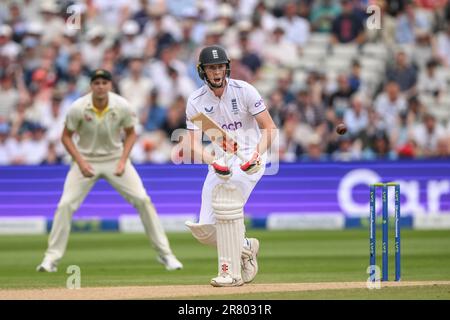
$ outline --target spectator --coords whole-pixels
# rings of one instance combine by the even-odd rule
[[[57,156],[62,158],[65,153],[65,150],[60,139],[64,126],[65,118],[67,110],[62,109],[63,93],[57,90],[53,92],[52,99],[50,104],[46,106],[42,113],[41,121],[41,125],[45,128],[46,134],[46,139],[49,141],[53,141],[53,146],[54,150]]]
[[[397,123],[398,116],[401,112],[406,111],[407,106],[406,101],[404,97],[400,91],[400,86],[395,81],[389,81],[385,86],[384,92],[378,95],[374,103],[376,112],[382,117],[384,126],[387,130],[394,128]]]
[[[287,108],[285,103],[283,99],[283,94],[278,90],[274,90],[270,95],[268,106],[269,110],[269,112],[274,122],[278,128],[279,128],[283,127],[284,123],[287,113]]]
[[[450,67],[450,22],[448,22],[447,25],[446,31],[444,32],[439,33],[436,38],[436,43],[434,49],[435,54],[436,56],[443,65],[448,68]]]
[[[252,50],[250,45],[249,38],[249,33],[245,31],[240,33],[239,41],[242,52],[241,62],[249,68],[253,75],[253,77],[257,79],[259,76],[259,72],[263,64],[263,61],[259,53]]]
[[[173,104],[168,108],[166,119],[161,129],[166,133],[166,136],[170,139],[174,131],[178,129],[185,128],[185,121],[186,123],[185,114],[185,109],[186,101],[184,97],[178,96],[175,100]]]
[[[296,103],[301,120],[309,124],[314,130],[317,133],[322,137],[324,136],[326,131],[325,112],[323,105],[318,105],[313,103],[311,95],[307,90],[301,89],[297,94]]]
[[[14,83],[13,74],[6,72],[4,69],[2,74],[0,70],[0,123],[4,122],[8,122],[13,111],[19,99],[19,91],[14,87]]]
[[[64,160],[62,156],[56,151],[56,146],[55,142],[50,142],[49,144],[48,142],[48,147],[45,158],[42,162],[41,164],[46,165],[57,165],[62,164]]]
[[[433,157],[442,158],[446,158],[450,157],[450,145],[448,137],[444,136],[443,136],[439,138],[438,139],[436,149],[436,151]]]
[[[349,78],[348,80],[351,88],[354,92],[360,90],[361,82],[362,82],[361,75],[361,66],[359,62],[360,61],[354,60],[352,63]]]
[[[404,11],[397,17],[396,39],[399,44],[414,44],[417,36],[418,32],[427,32],[431,31],[431,27],[430,22],[428,18],[424,12],[416,8],[414,1],[406,1]]]
[[[146,103],[146,107],[142,111],[140,114],[140,121],[145,131],[153,131],[160,130],[164,124],[166,120],[166,108],[158,105],[158,93],[156,89],[153,89],[148,96]]]
[[[340,43],[355,43],[360,45],[365,42],[365,34],[363,22],[361,18],[356,14],[354,10],[354,6],[351,0],[341,0],[342,9],[342,13],[336,17],[333,21],[332,28],[331,41],[333,44]]]
[[[422,122],[425,107],[424,106],[419,99],[415,96],[410,98],[409,98],[407,102],[408,118],[408,122],[412,125],[414,125]]]
[[[257,24],[266,32],[272,32],[275,28],[277,24],[276,18],[274,16],[267,7],[264,0],[260,0],[256,6],[253,14],[253,18],[252,20],[256,22],[257,20]]]
[[[11,161],[9,153],[8,140],[9,133],[10,131],[10,127],[8,123],[0,121],[0,166],[2,165],[6,165],[10,164]]]
[[[31,135],[30,139],[27,142],[25,148],[26,152],[25,159],[25,164],[30,165],[38,165],[42,163],[46,159],[48,150],[48,142],[46,139],[45,133],[46,129],[38,123],[32,123],[29,128]]]
[[[176,45],[170,45],[162,48],[159,59],[155,59],[149,62],[148,67],[149,74],[152,79],[158,79],[154,81],[155,87],[159,93],[159,103],[161,106],[168,107],[173,103],[177,94],[186,94],[186,88],[192,89],[193,86],[195,86],[191,80],[187,76],[186,66],[176,57]]]
[[[123,35],[120,42],[120,48],[121,58],[127,61],[133,58],[140,58],[144,56],[145,51],[147,44],[147,40],[144,36],[140,34],[139,24],[133,20],[127,20],[123,25],[121,30]]]
[[[178,96],[180,96],[187,100],[191,92],[195,91],[196,87],[193,81],[189,77],[184,74],[180,74],[180,72],[174,67],[170,66],[168,69],[168,73],[171,84],[173,99],[176,100]]]
[[[285,73],[281,73],[278,79],[277,85],[277,89],[283,96],[283,100],[285,104],[293,103],[296,99],[292,89],[292,73],[290,72],[283,72]]]
[[[447,138],[445,130],[442,125],[437,122],[435,117],[431,113],[424,114],[423,123],[416,125],[413,129],[414,138],[418,145],[421,151],[421,154],[426,157],[432,157],[437,154],[438,146],[438,141],[441,139]]]
[[[263,59],[268,63],[276,67],[290,67],[294,65],[298,59],[298,54],[296,46],[285,38],[285,31],[281,26],[277,26],[274,30],[272,34],[272,38],[270,42],[265,46]]]
[[[19,54],[21,50],[21,48],[16,42],[12,41],[13,30],[10,26],[5,24],[6,25],[0,25],[0,56],[4,56],[9,58],[11,60],[15,60]]]
[[[130,2],[127,0],[117,0],[113,1],[105,0],[93,0],[92,3],[93,15],[96,23],[100,24],[104,26],[108,26],[107,32],[113,37],[117,35],[121,27],[127,19],[130,14]]]
[[[338,75],[337,80],[338,87],[336,91],[332,93],[329,99],[328,106],[336,113],[343,114],[346,109],[350,107],[350,99],[354,92],[350,85],[349,80],[346,74],[343,73]]]
[[[127,99],[130,103],[136,110],[137,113],[140,114],[145,106],[147,102],[147,96],[154,86],[154,85],[151,79],[143,74],[143,62],[141,58],[136,57],[129,60],[128,65],[129,74],[125,77],[119,82],[119,88],[122,96]]]
[[[353,95],[351,99],[351,108],[346,109],[344,113],[344,122],[347,127],[349,135],[356,137],[361,135],[363,131],[367,128],[368,122],[369,121],[368,114],[363,101],[362,97],[357,95]]]
[[[412,128],[411,123],[411,119],[408,115],[408,112],[404,111],[402,113],[401,111],[397,120],[397,125],[391,129],[389,138],[390,140],[390,144],[395,151],[400,155],[405,156],[408,149],[410,149],[411,155],[412,156],[414,155],[413,151],[413,147],[411,143],[413,136]]]
[[[350,135],[346,134],[344,135],[339,137],[338,140],[338,149],[332,153],[331,158],[334,161],[352,161],[359,160],[361,157],[359,150],[355,149],[353,145],[353,141]]]
[[[251,70],[245,65],[241,62],[242,57],[242,53],[240,49],[236,48],[234,48],[229,50],[229,58],[233,67],[231,69],[231,73],[230,77],[234,79],[242,80],[251,83],[253,80],[253,75]]]
[[[84,42],[81,47],[81,52],[83,61],[90,70],[93,70],[100,67],[103,57],[105,51],[110,45],[106,39],[105,41],[105,32],[102,26],[92,26],[86,34],[86,38],[87,42]]]
[[[411,60],[413,65],[417,67],[418,70],[422,70],[425,68],[426,64],[429,60],[433,58],[433,53],[432,46],[433,40],[431,34],[428,32],[423,31],[417,32],[416,39],[416,43],[414,49],[411,53]]]
[[[306,153],[305,153],[301,155],[300,160],[304,162],[318,162],[327,161],[328,159],[327,155],[324,152],[322,144],[319,135],[314,134],[309,139],[307,148]]]
[[[418,93],[420,94],[433,96],[439,98],[446,90],[446,81],[443,74],[437,72],[436,68],[437,68],[438,64],[436,60],[429,60],[426,66],[426,70],[420,73],[418,83]]]
[[[11,2],[9,5],[9,16],[7,20],[6,19],[6,24],[10,26],[12,28],[13,32],[12,40],[18,43],[20,43],[26,31],[26,21],[23,15],[23,12],[19,3],[17,2]]]
[[[403,51],[399,51],[396,55],[395,62],[394,64],[389,66],[386,71],[386,80],[398,83],[401,92],[408,96],[413,96],[416,92],[417,72],[416,68],[409,62],[407,54]]]
[[[362,156],[364,160],[393,160],[397,159],[396,153],[390,148],[390,144],[388,136],[385,131],[377,131],[370,139],[369,145],[363,150]]]
[[[57,40],[62,37],[65,27],[66,29],[65,23],[63,19],[60,15],[61,9],[55,0],[45,0],[41,1],[40,10],[42,19],[42,23],[46,25],[45,32],[42,36],[42,43],[45,45],[49,44]]]
[[[321,0],[315,2],[312,9],[310,18],[312,30],[318,32],[323,32],[329,33],[332,29],[332,24],[334,19],[341,13],[341,9],[339,5],[335,1],[331,0]]]
[[[280,158],[282,161],[289,162],[294,162],[298,160],[304,152],[310,138],[313,133],[313,129],[305,122],[301,122],[299,114],[291,111],[287,115],[280,133],[279,143]]]
[[[280,18],[280,26],[284,29],[285,33],[286,39],[300,48],[305,46],[305,45],[309,39],[310,30],[310,26],[308,20],[302,17],[298,16],[297,11],[297,6],[295,2],[290,1],[284,5],[284,17]]]

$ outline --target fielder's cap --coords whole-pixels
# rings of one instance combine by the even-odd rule
[[[111,81],[112,80],[112,76],[110,72],[104,69],[96,69],[91,73],[90,80],[92,82],[99,78],[102,78],[106,80]]]

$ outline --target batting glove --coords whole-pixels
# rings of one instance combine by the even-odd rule
[[[246,162],[241,164],[240,166],[241,170],[250,175],[251,175],[259,171],[261,167],[261,161],[259,153],[256,151],[255,151],[250,159]]]
[[[225,156],[218,159],[214,160],[215,161],[211,164],[214,170],[218,177],[224,180],[228,180],[231,176],[232,174],[231,170],[228,165],[225,158],[227,156]]]

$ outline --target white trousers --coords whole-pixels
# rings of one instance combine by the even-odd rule
[[[137,209],[144,226],[145,231],[152,245],[160,255],[165,255],[172,254],[167,237],[158,217],[155,209],[147,193],[139,176],[134,167],[129,160],[127,161],[124,174],[119,177],[114,175],[118,159],[99,162],[90,162],[95,174],[95,177],[87,178],[83,176],[77,164],[73,163],[67,175],[62,196],[59,202],[54,218],[53,223],[48,242],[48,248],[45,254],[45,258],[57,264],[63,256],[67,246],[71,225],[72,215],[79,207],[95,183],[102,177],[106,180],[130,203]]]
[[[209,170],[202,189],[202,199],[199,220],[198,224],[214,224],[216,221],[212,206],[212,192],[215,186],[224,182],[224,180],[218,177],[210,165]],[[244,198],[245,203],[246,203],[252,191],[264,173],[265,165],[263,164],[258,172],[252,175],[248,175],[239,168],[240,161],[236,160],[230,164],[232,172],[232,177],[227,181],[239,188]]]

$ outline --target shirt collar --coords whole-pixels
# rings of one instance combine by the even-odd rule
[[[208,84],[205,84],[207,92],[213,97],[217,99],[222,99],[227,93],[230,81],[229,82],[230,78],[226,78],[226,83],[222,96],[220,98],[216,96],[214,92],[210,87]]]
[[[107,104],[108,111],[115,110],[116,106],[113,101],[111,92],[108,92],[108,106]],[[92,110],[90,111],[95,112],[94,106],[92,100],[92,91],[90,94],[89,92],[88,103],[86,107],[87,110]]]

